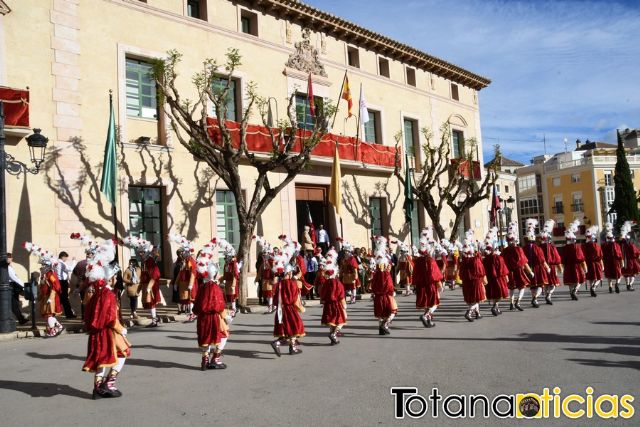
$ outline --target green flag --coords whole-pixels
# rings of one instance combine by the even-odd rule
[[[103,172],[101,182],[100,190],[111,204],[115,206],[116,194],[117,172],[117,167],[115,126],[115,122],[112,99],[112,95],[110,95],[110,113],[107,137],[105,146],[105,150],[103,164]]]
[[[412,188],[412,181],[410,172],[409,163],[408,153],[405,153],[405,190],[404,194],[405,198],[404,204],[405,220],[407,222],[412,222],[412,213],[414,205],[413,193]]]

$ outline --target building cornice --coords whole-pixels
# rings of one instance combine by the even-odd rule
[[[249,0],[253,7],[262,9],[266,12],[314,30],[363,47],[417,68],[433,73],[450,80],[477,90],[481,90],[490,84],[491,80],[407,45],[310,6],[295,0]]]

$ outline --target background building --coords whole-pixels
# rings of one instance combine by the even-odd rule
[[[202,163],[198,163],[175,139],[149,73],[152,59],[164,57],[171,48],[183,53],[179,83],[184,97],[195,96],[190,79],[207,57],[223,61],[228,48],[238,48],[243,57],[242,65],[234,74],[232,95],[229,99],[229,119],[238,119],[249,82],[256,82],[259,94],[277,100],[277,118],[284,119],[287,99],[295,92],[299,123],[308,123],[306,92],[308,73],[312,73],[315,97],[337,101],[346,69],[357,113],[358,87],[363,86],[371,120],[365,126],[362,144],[350,139],[340,146],[343,181],[344,237],[356,246],[367,246],[372,232],[407,240],[410,233],[404,219],[402,192],[393,174],[395,135],[400,130],[415,162],[420,162],[423,126],[433,129],[436,141],[441,123],[450,122],[452,151],[458,157],[468,150],[463,141],[474,136],[480,143],[476,155],[478,164],[483,165],[478,92],[489,84],[489,80],[450,63],[294,0],[229,1],[225,0],[50,0],[4,0],[0,9],[0,85],[25,90],[29,98],[27,127],[39,127],[50,139],[50,158],[40,175],[21,181],[9,180],[8,199],[9,248],[15,253],[15,262],[27,269],[35,268],[19,245],[29,239],[55,251],[64,249],[78,259],[82,253],[68,234],[85,230],[102,239],[114,234],[109,207],[98,191],[109,110],[108,93],[113,90],[118,129],[119,189],[117,208],[120,235],[130,230],[147,238],[161,248],[164,275],[169,275],[173,252],[167,239],[168,232],[179,232],[201,244],[215,234],[238,243],[238,224],[233,196]],[[301,175],[270,204],[255,232],[273,240],[282,233],[297,236],[305,222],[307,205],[316,224],[324,224],[333,239],[339,233],[338,220],[327,202],[332,152],[314,152],[312,167]],[[8,132],[8,151],[19,158],[28,158],[25,126],[12,126]],[[468,213],[465,223],[482,236],[487,228],[487,204],[482,202]],[[332,133],[353,138],[356,134],[356,118],[348,119],[344,100]],[[253,192],[252,168],[241,167],[247,192]],[[417,227],[425,225],[424,211],[416,209]],[[442,222],[449,225],[450,217],[442,217]]]
[[[518,216],[517,209],[518,205],[517,192],[517,170],[526,165],[501,155],[500,165],[497,175],[496,184],[496,188],[500,198],[502,208],[499,212],[498,223],[499,221],[499,238],[502,242],[506,240],[507,231],[509,223],[513,220],[518,220]],[[495,158],[485,164],[485,169],[493,166],[495,162]]]
[[[564,241],[564,228],[576,219],[582,222],[579,239],[587,226],[597,225],[602,229],[605,223],[615,221],[615,213],[608,213],[615,196],[613,177],[615,173],[616,155],[616,145],[600,142],[587,141],[583,144],[579,139],[574,150],[556,154],[552,156],[539,156],[532,159],[532,164],[517,170],[520,223],[524,224],[525,218],[534,217],[540,220],[550,218],[556,220],[556,227],[554,231],[554,239],[559,242]],[[635,188],[640,188],[640,178],[637,173],[640,168],[640,150],[637,144],[637,131],[627,131],[624,142]]]

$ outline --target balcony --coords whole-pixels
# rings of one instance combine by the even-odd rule
[[[312,160],[320,160],[329,163],[335,156],[335,148],[337,143],[340,160],[343,166],[349,166],[350,161],[353,167],[371,167],[392,170],[395,166],[395,147],[387,146],[365,142],[352,137],[340,136],[328,133],[311,152]],[[247,134],[246,138],[248,150],[255,153],[271,154],[274,149],[268,127],[249,124],[247,128]],[[226,125],[231,134],[232,144],[236,149],[240,146],[240,123],[227,120]],[[210,128],[210,134],[215,141],[221,141],[220,132],[217,119],[207,118]],[[292,149],[294,153],[300,151],[300,137],[296,135],[296,141]],[[311,131],[299,130],[298,134],[304,137],[311,136]],[[278,134],[278,129],[274,129],[274,134]]]
[[[552,212],[555,214],[562,214],[564,213],[564,209],[563,204],[557,204],[554,206],[552,206]]]
[[[573,212],[584,212],[584,204],[581,202],[577,202],[579,203],[574,203],[571,205],[572,211]]]
[[[12,88],[0,86],[0,101],[3,103],[5,119],[5,131],[7,136],[17,136],[21,138],[30,133],[29,122],[29,90]]]
[[[556,237],[564,236],[564,234],[566,229],[563,225],[562,227],[554,227],[552,231],[553,236]]]
[[[455,167],[457,166],[457,172],[463,176],[464,178],[471,179],[478,181],[482,179],[481,172],[480,163],[476,161],[470,161],[465,159],[461,159],[451,159],[451,163],[454,167],[453,171],[455,171]]]

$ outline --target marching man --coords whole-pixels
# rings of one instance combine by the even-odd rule
[[[163,303],[159,283],[161,276],[160,271],[155,260],[154,246],[148,241],[136,236],[129,235],[123,240],[123,244],[136,252],[141,261],[141,268],[140,287],[142,291],[142,298],[143,308],[150,311],[151,319],[151,323],[146,327],[157,327],[159,323],[156,310],[157,305]]]
[[[542,250],[535,242],[535,228],[538,224],[538,220],[530,218],[526,220],[527,231],[525,237],[527,242],[523,250],[527,258],[529,266],[533,274],[530,288],[532,299],[531,305],[535,308],[539,308],[538,298],[542,293],[543,289],[549,284],[549,274],[551,269],[547,263]]]
[[[358,274],[358,264],[356,259],[352,253],[353,249],[351,244],[345,241],[344,240],[342,247],[345,255],[339,266],[340,275],[340,279],[344,286],[345,290],[350,296],[348,304],[356,304],[356,294],[359,283]]]
[[[330,250],[327,254],[324,264],[323,274],[327,276],[321,288],[320,298],[323,304],[323,308],[321,324],[328,326],[330,330],[329,337],[332,346],[340,343],[337,336],[341,329],[347,322],[347,317],[345,293],[344,287],[338,278],[337,255],[335,251]]]
[[[267,313],[272,313],[275,309],[273,302],[273,286],[272,282],[273,278],[272,268],[273,262],[273,250],[270,244],[261,236],[257,236],[256,239],[258,250],[262,256],[261,264],[258,266],[259,270],[258,274],[262,291],[262,296],[266,299],[268,308],[267,309]]]
[[[578,301],[577,293],[581,285],[585,280],[585,275],[587,268],[583,251],[581,245],[576,243],[576,234],[581,220],[576,219],[568,228],[565,232],[566,244],[562,252],[562,262],[564,266],[563,280],[564,284],[570,287],[570,295],[572,300]]]
[[[82,370],[94,373],[94,380],[93,399],[121,397],[122,393],[116,388],[116,380],[130,354],[131,345],[127,339],[127,329],[119,323],[119,311],[114,287],[117,273],[121,270],[115,261],[116,246],[112,240],[107,240],[99,246],[93,259],[88,262],[87,273],[88,278],[93,284],[95,293],[86,306],[84,323],[88,336],[87,356]]]
[[[237,307],[236,302],[238,295],[239,274],[242,266],[237,260],[236,256],[236,252],[232,245],[228,243],[225,239],[217,239],[218,248],[224,252],[225,262],[224,267],[224,271],[222,280],[224,285],[226,303],[232,317],[237,316]]]
[[[397,313],[397,304],[395,298],[395,291],[390,271],[390,260],[387,251],[387,239],[381,236],[375,237],[375,245],[374,254],[376,265],[376,269],[373,275],[371,290],[373,294],[374,306],[374,316],[379,320],[379,335],[390,335],[389,327],[393,319]]]
[[[299,339],[305,335],[305,330],[301,315],[304,310],[300,298],[300,293],[297,282],[292,278],[294,266],[291,262],[295,252],[294,245],[289,242],[283,246],[280,253],[274,257],[273,268],[273,272],[276,279],[274,290],[274,302],[277,307],[274,320],[274,333],[275,340],[271,342],[272,348],[277,356],[281,357],[280,345],[284,343],[289,343],[289,354],[292,355],[303,353],[299,346]]]
[[[615,237],[613,233],[613,224],[609,222],[605,224],[606,236],[606,240],[602,246],[604,269],[604,276],[607,278],[608,282],[609,293],[613,293],[613,287],[615,284],[615,292],[619,294],[619,282],[622,275],[622,265],[623,257],[622,250],[619,244],[615,241]]]
[[[196,261],[198,278],[198,289],[193,311],[197,318],[197,334],[198,344],[202,351],[201,370],[212,369],[225,369],[226,365],[221,360],[223,351],[229,336],[229,325],[231,318],[225,306],[225,297],[216,279],[218,272],[217,256],[215,256],[216,238],[202,248]]]
[[[479,304],[486,300],[485,286],[487,282],[486,274],[482,260],[479,253],[475,253],[477,244],[474,239],[472,230],[467,230],[463,250],[463,258],[460,265],[460,277],[462,281],[462,287],[464,300],[468,307],[464,317],[471,322],[475,320],[471,317],[475,314],[475,319],[479,319],[483,317],[479,312]]]
[[[598,239],[599,227],[594,225],[588,228],[585,233],[586,241],[582,248],[584,253],[585,261],[587,266],[586,279],[589,285],[590,293],[592,297],[598,297],[594,289],[601,283],[603,276],[603,271],[604,267],[602,250],[597,241]]]
[[[39,290],[38,302],[41,316],[46,320],[47,325],[46,327],[45,338],[56,337],[60,335],[65,328],[59,323],[56,317],[62,313],[62,307],[60,301],[61,286],[57,275],[55,271],[55,258],[53,254],[37,245],[29,242],[25,242],[23,247],[33,255],[38,257],[41,265],[41,276]]]
[[[563,268],[562,261],[557,249],[551,241],[552,233],[555,221],[551,219],[546,221],[543,229],[540,234],[540,238],[541,242],[540,247],[545,257],[546,263],[550,266],[549,276],[549,282],[545,289],[545,300],[547,305],[553,305],[551,297],[556,288],[561,284],[558,276],[558,272],[563,273]]]
[[[180,310],[187,314],[187,322],[191,322],[195,321],[196,317],[192,311],[197,294],[198,287],[196,281],[197,272],[196,267],[196,261],[193,257],[194,248],[192,243],[183,236],[176,234],[170,235],[170,240],[179,245],[178,253],[180,264],[180,268],[176,282],[180,303]]]
[[[508,286],[509,276],[509,271],[505,262],[497,248],[497,228],[493,227],[489,232],[486,237],[484,244],[484,249],[485,255],[483,262],[487,279],[487,284],[485,290],[487,299],[493,302],[491,312],[495,317],[503,313],[498,306],[500,301],[509,297],[509,290]]]
[[[405,288],[404,293],[405,296],[411,295],[413,293],[411,287],[413,280],[414,261],[410,253],[410,250],[408,246],[402,242],[398,241],[399,256],[398,259],[399,282],[400,286]]]
[[[505,262],[510,271],[509,283],[509,287],[511,294],[511,298],[510,311],[516,309],[523,312],[523,308],[519,305],[525,293],[525,288],[530,285],[533,273],[528,264],[528,260],[522,248],[518,244],[518,225],[516,221],[509,224],[507,237],[508,245],[501,253]]]
[[[634,291],[633,284],[636,275],[640,273],[640,263],[638,259],[640,255],[640,251],[633,243],[630,239],[630,234],[632,226],[632,221],[626,221],[621,228],[620,238],[621,240],[621,246],[623,257],[623,267],[622,272],[625,278],[626,286],[628,291]]]
[[[433,315],[440,303],[440,292],[444,277],[433,256],[434,252],[443,249],[438,245],[432,246],[428,237],[432,230],[431,228],[422,231],[417,256],[415,257],[414,282],[416,297],[416,308],[425,312],[419,317],[421,321],[426,328],[434,327]]]

